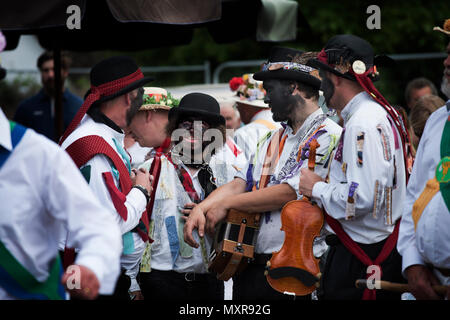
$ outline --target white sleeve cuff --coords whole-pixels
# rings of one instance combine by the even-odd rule
[[[405,278],[406,278],[404,271],[410,266],[415,265],[425,265],[425,263],[420,254],[415,246],[409,246],[405,251],[402,256],[402,273]]]
[[[318,181],[320,182],[315,183],[312,191],[312,197],[318,200],[321,200],[321,198],[320,196],[324,193],[326,188],[328,184],[322,181]]]
[[[147,204],[147,199],[144,194],[143,192],[136,188],[132,188],[128,194],[127,197],[127,202],[131,203],[135,209],[139,212],[143,212],[146,208]]]

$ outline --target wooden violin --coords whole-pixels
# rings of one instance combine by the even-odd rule
[[[269,284],[272,288],[282,293],[293,294],[300,296],[306,295],[312,293],[317,287],[320,276],[319,261],[313,254],[313,241],[319,235],[324,222],[324,217],[322,211],[317,205],[312,203],[305,195],[301,200],[294,200],[287,203],[283,208],[281,214],[281,229],[285,234],[285,239],[283,245],[279,251],[273,253],[271,259],[267,263],[266,277]],[[314,171],[316,152],[319,145],[315,138],[309,143],[308,169]]]

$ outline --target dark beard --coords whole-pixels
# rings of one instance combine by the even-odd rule
[[[131,122],[134,116],[136,115],[140,108],[143,104],[143,96],[144,90],[142,87],[138,89],[138,91],[137,96],[131,101],[131,105],[129,109],[127,110],[126,115],[127,124],[129,125]]]
[[[330,102],[333,95],[334,95],[335,89],[334,85],[330,79],[326,77],[323,77],[322,79],[321,90],[323,91],[323,95],[327,106],[328,108],[332,108],[331,103],[332,102]]]
[[[295,109],[301,106],[304,106],[306,102],[305,101],[301,96],[297,95],[288,95],[290,96],[286,96],[286,104],[284,108],[277,108],[276,112],[273,112],[273,120],[276,121],[282,122],[286,122],[290,125],[292,125],[292,118],[294,114]]]

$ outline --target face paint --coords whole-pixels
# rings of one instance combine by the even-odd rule
[[[285,82],[274,79],[264,81],[264,88],[266,92],[265,102],[269,105],[273,114],[273,121],[289,121],[296,106],[300,103],[304,104],[304,100],[300,96],[296,95],[292,95],[293,89]]]
[[[321,78],[322,78],[320,90],[324,93],[323,94],[326,104],[328,108],[332,108],[331,101],[332,98],[334,94],[335,90],[334,84],[332,82],[327,76],[325,72],[321,70],[319,73]]]

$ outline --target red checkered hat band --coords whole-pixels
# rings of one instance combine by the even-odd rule
[[[117,92],[140,79],[144,78],[144,76],[140,69],[137,69],[136,71],[122,78],[117,79],[107,83],[102,84],[98,86],[91,86],[91,91],[85,100],[83,104],[64,133],[59,143],[61,145],[66,138],[72,133],[81,121],[87,111],[94,102],[98,100],[103,96],[108,96],[117,93]]]
[[[93,91],[97,90],[100,92],[101,96],[108,96],[113,94],[133,83],[138,80],[139,80],[145,77],[144,76],[141,70],[137,69],[134,73],[128,75],[122,78],[117,79],[107,83],[102,84],[98,86],[91,86],[91,91]]]

